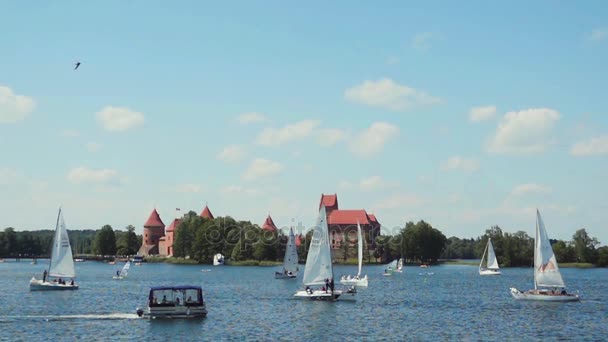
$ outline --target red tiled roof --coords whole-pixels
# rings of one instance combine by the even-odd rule
[[[323,204],[324,206],[325,204],[326,209],[332,210],[336,210],[338,209],[338,205],[337,194],[329,195],[322,194],[319,205],[319,210]]]
[[[262,226],[262,229],[270,231],[277,231],[277,228],[272,219],[269,214]]]
[[[181,222],[181,220],[176,218],[177,219],[174,219],[170,225],[166,230],[166,232],[172,232],[178,227]]]
[[[207,204],[203,210],[200,215],[202,218],[213,219],[215,218],[209,209]]]
[[[362,225],[370,223],[368,216],[365,210],[361,209],[362,210],[335,210],[331,211],[328,215],[328,225],[337,224],[352,224],[356,225],[358,221]]]
[[[164,228],[165,226],[155,208],[151,213],[148,219],[144,225],[145,228],[150,227],[160,227]]]
[[[368,214],[369,219],[372,224],[379,224],[378,220],[377,219],[374,214]]]

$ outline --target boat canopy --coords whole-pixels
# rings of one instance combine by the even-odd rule
[[[199,286],[161,286],[157,287],[152,287],[149,294],[149,306],[173,306],[177,305],[196,306],[200,306],[204,304],[202,292],[202,288]]]

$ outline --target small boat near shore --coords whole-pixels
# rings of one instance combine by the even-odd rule
[[[207,311],[202,292],[201,286],[161,286],[151,288],[149,293],[147,309],[137,308],[136,313],[140,318],[155,319],[167,318],[170,319],[184,319],[203,318],[207,316]]]
[[[487,241],[486,247],[479,266],[479,275],[501,275],[498,262],[492,245],[491,238],[488,238],[488,243]],[[484,265],[484,261],[486,261],[486,265]]]
[[[297,250],[295,242],[295,236],[292,228],[291,227],[283,263],[283,267],[282,272],[275,272],[275,279],[291,279],[296,278],[299,270],[298,261],[298,257]]]

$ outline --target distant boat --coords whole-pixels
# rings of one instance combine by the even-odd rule
[[[384,271],[383,275],[386,276],[391,276],[395,271],[397,267],[398,262],[396,259],[387,265],[387,266]]]
[[[501,273],[499,269],[499,265],[492,245],[491,238],[488,238],[487,244],[479,266],[479,275],[500,275]],[[484,261],[486,261],[486,265],[484,267]],[[486,257],[487,254],[487,259]]]
[[[74,262],[85,262],[85,259],[80,258],[76,258],[75,260],[74,258]]]
[[[48,272],[48,278],[46,270],[42,280],[36,279],[34,276],[30,281],[30,291],[43,290],[74,290],[78,289],[78,285],[73,282],[76,275],[68,233],[62,214],[62,211],[60,207],[58,214],[55,232],[50,259],[50,264]],[[63,278],[72,279],[67,283]],[[55,278],[53,282],[49,281],[50,277]]]
[[[117,273],[114,277],[113,275],[113,279],[122,279],[127,278],[130,267],[130,263],[131,262],[127,261],[121,270],[122,271],[117,272]]]
[[[296,278],[299,270],[297,248],[295,242],[295,236],[291,227],[287,243],[286,250],[283,263],[283,272],[275,272],[275,279],[289,279]]]
[[[560,272],[556,258],[551,246],[546,230],[539,211],[537,209],[537,218],[534,255],[534,290],[523,292],[515,288],[510,289],[513,297],[517,299],[545,301],[576,301],[580,300],[579,296],[574,294],[568,294],[565,289],[566,287]]]
[[[202,269],[201,272],[209,272],[212,270],[210,269]]]
[[[402,273],[403,271],[403,258],[400,258],[398,261],[395,271],[399,273]]]
[[[152,287],[149,292],[147,309],[136,308],[136,312],[139,317],[152,319],[163,318],[171,318],[169,319],[182,318],[186,319],[193,318],[203,318],[207,316],[207,311],[202,292],[201,286],[163,286],[161,287]]]
[[[368,275],[363,276],[361,275],[362,271],[363,249],[363,241],[361,229],[359,222],[357,222],[358,234],[358,272],[356,276],[352,278],[350,275],[341,277],[340,283],[346,285],[352,285],[362,287],[368,287]]]
[[[214,254],[213,265],[216,266],[224,265],[225,260],[223,255],[219,253],[218,252],[215,256]]]
[[[321,205],[315,226],[313,228],[313,233],[306,262],[303,278],[303,283],[307,289],[297,291],[294,297],[298,298],[327,301],[335,301],[343,295],[345,300],[353,300],[356,293],[354,286],[347,291],[335,290],[334,286],[332,258],[329,240],[329,231],[325,206]],[[322,288],[311,288],[311,286],[322,286]]]
[[[36,265],[37,263],[37,259],[34,258],[31,263],[32,265]]]

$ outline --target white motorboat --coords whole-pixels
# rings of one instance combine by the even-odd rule
[[[488,243],[487,241],[486,247],[479,266],[479,275],[500,275],[501,273],[499,269],[499,265],[492,245],[491,238],[488,238]],[[484,261],[486,261],[486,265],[484,267]],[[487,259],[486,257],[487,254]]]
[[[136,312],[139,317],[152,319],[169,318],[181,318],[185,319],[194,318],[203,318],[207,316],[207,311],[202,292],[201,286],[163,286],[161,287],[152,287],[149,293],[147,309],[136,308]]]
[[[43,279],[36,279],[34,276],[30,281],[30,291],[61,290],[74,290],[78,289],[78,285],[74,283],[75,274],[75,270],[69,238],[66,226],[63,217],[61,207],[58,214],[50,259],[50,264],[48,272],[44,270]],[[63,279],[69,279],[67,281]]]
[[[575,294],[570,294],[565,291],[566,287],[560,272],[558,264],[550,243],[542,218],[537,209],[537,218],[534,255],[534,289],[526,292],[523,292],[515,288],[510,288],[510,292],[514,298],[522,300],[532,300],[557,302],[576,301],[580,300],[579,296]]]
[[[224,264],[225,260],[223,255],[219,253],[218,253],[214,255],[213,264],[215,266],[225,265]]]
[[[352,277],[350,275],[341,277],[340,283],[346,285],[352,285],[362,287],[368,287],[368,275],[363,276],[361,275],[362,271],[363,247],[363,241],[361,227],[358,221],[357,223],[358,235],[358,272],[356,276]]]
[[[275,279],[291,279],[296,278],[299,270],[297,248],[295,242],[295,236],[291,227],[287,243],[286,250],[283,263],[283,268],[282,272],[275,272]]]

